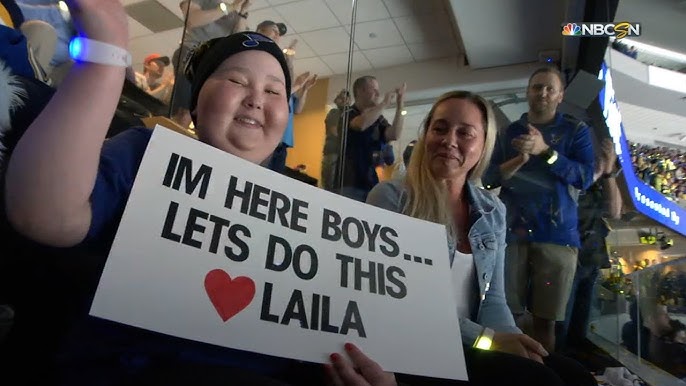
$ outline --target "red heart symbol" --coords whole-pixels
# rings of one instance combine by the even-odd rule
[[[250,304],[255,294],[255,285],[252,279],[244,276],[238,277],[232,280],[228,273],[220,269],[214,269],[206,274],[204,284],[207,294],[222,320],[225,322],[229,319],[243,310]]]

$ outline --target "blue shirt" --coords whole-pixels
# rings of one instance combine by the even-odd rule
[[[275,374],[281,371],[293,361],[286,359],[220,347],[164,335],[91,317],[84,314],[74,335],[68,341],[61,359],[78,364],[77,368],[87,368],[96,369],[102,364],[102,372],[106,373],[105,367],[117,373],[147,371],[146,367],[161,363],[177,363],[181,365],[197,364],[219,366],[232,366],[245,369],[249,369],[262,374]],[[107,140],[103,146],[96,182],[91,196],[92,220],[84,245],[106,243],[112,240],[129,196],[144,153],[153,131],[146,128],[133,128]]]
[[[485,187],[492,188],[501,187],[500,197],[507,207],[508,221],[508,242],[517,240],[549,243],[579,247],[580,243],[578,228],[578,207],[577,203],[579,191],[587,189],[593,182],[594,158],[590,129],[586,124],[567,114],[557,113],[552,123],[538,128],[549,146],[558,152],[558,159],[550,166],[542,157],[533,156],[508,180],[501,180],[499,166],[518,154],[510,144],[515,137],[527,132],[527,114],[523,114],[520,120],[514,122],[498,135],[490,165],[482,180]]]
[[[371,125],[363,130],[348,129],[347,137],[343,186],[354,187],[368,192],[379,182],[374,163],[374,153],[380,151],[387,142],[385,132],[391,125],[382,115]],[[354,105],[345,112],[348,116],[348,122],[350,122],[356,117],[360,115],[361,111]]]
[[[281,141],[284,144],[289,147],[294,147],[294,114],[294,108],[299,102],[298,98],[293,93],[289,100],[289,114],[287,126]]]

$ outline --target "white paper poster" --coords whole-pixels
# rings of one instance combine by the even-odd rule
[[[152,135],[92,305],[91,315],[163,333],[222,346],[312,362],[328,363],[328,354],[341,351],[344,342],[354,342],[386,370],[449,379],[467,379],[451,277],[445,228],[356,202],[275,173],[159,126]]]

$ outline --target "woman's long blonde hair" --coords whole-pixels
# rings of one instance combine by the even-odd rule
[[[420,133],[418,141],[415,146],[408,165],[405,180],[409,195],[404,208],[404,213],[413,217],[446,225],[452,232],[453,222],[447,196],[447,191],[445,183],[435,178],[430,169],[430,160],[426,157],[425,140],[435,111],[438,105],[449,99],[465,99],[475,104],[482,114],[485,133],[485,141],[483,151],[477,164],[468,173],[468,179],[477,183],[488,166],[493,150],[497,133],[494,114],[489,102],[482,97],[469,91],[451,91],[440,96],[433,105],[423,123],[423,129]]]

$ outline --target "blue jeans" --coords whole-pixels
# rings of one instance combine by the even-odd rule
[[[586,266],[578,265],[575,275],[570,296],[568,302],[564,321],[557,324],[557,330],[556,345],[558,351],[562,349],[566,348],[568,341],[571,345],[585,341],[588,329],[592,304],[596,294],[595,288],[595,284],[599,275],[599,267],[595,266]]]

